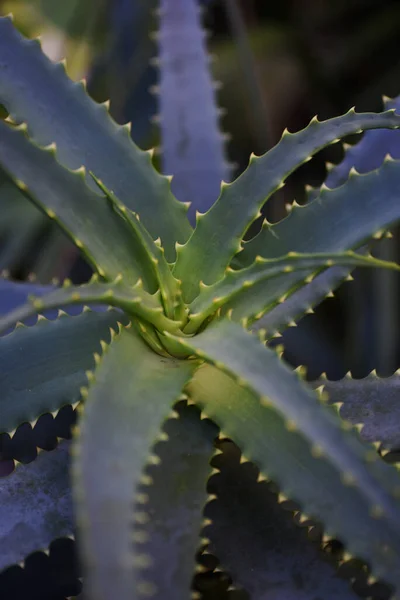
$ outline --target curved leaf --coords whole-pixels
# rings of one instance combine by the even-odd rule
[[[86,311],[75,317],[61,314],[57,320],[51,321],[41,317],[35,326],[27,327],[19,323],[13,332],[0,338],[0,384],[2,392],[0,396],[0,434],[6,432],[11,434],[21,423],[28,422],[34,424],[43,413],[58,411],[65,404],[75,404],[80,399],[80,389],[86,382],[85,371],[94,367],[94,353],[102,354],[101,342],[110,343],[110,328],[116,329],[118,322],[127,321],[127,316],[116,311],[97,313]]]
[[[89,599],[108,600],[113,597],[123,600],[131,600],[140,596],[140,591],[148,588],[141,573],[146,558],[141,551],[141,537],[133,537],[134,505],[135,495],[142,480],[143,471],[161,427],[191,374],[196,363],[192,361],[179,361],[162,357],[151,351],[132,329],[123,329],[119,336],[113,340],[95,373],[85,404],[85,410],[80,422],[80,436],[75,444],[73,476],[78,530],[80,534],[86,593]],[[136,514],[146,512],[146,496],[136,495],[136,501],[145,503]]]
[[[255,310],[264,311],[268,307],[274,305],[285,294],[290,293],[294,284],[288,275],[294,272],[313,269],[314,270],[335,265],[385,267],[395,270],[400,270],[400,266],[393,263],[359,255],[352,252],[344,252],[340,254],[297,254],[293,253],[277,259],[265,259],[259,256],[250,267],[239,270],[229,269],[224,278],[215,284],[210,286],[202,287],[200,293],[190,305],[191,313],[189,322],[185,329],[186,333],[194,333],[203,321],[207,317],[223,306],[228,311],[234,303],[233,321],[239,311],[247,317],[254,316]],[[276,288],[269,287],[270,279],[283,278],[280,293],[280,297],[275,295]],[[286,275],[287,283],[285,288],[285,273]],[[256,287],[257,294],[253,293]],[[259,302],[257,307],[255,299]],[[249,298],[251,303],[249,307]]]
[[[18,321],[23,321],[34,314],[63,306],[90,304],[108,305],[122,309],[128,313],[148,321],[153,324],[161,330],[168,330],[175,331],[179,330],[179,322],[173,321],[164,316],[162,307],[156,295],[151,296],[138,285],[132,287],[122,284],[120,280],[110,283],[98,283],[94,277],[89,283],[78,286],[68,285],[57,289],[45,296],[28,298],[28,302],[0,318],[0,334]]]
[[[390,377],[381,378],[372,373],[363,379],[353,379],[349,377],[336,381],[321,379],[312,385],[323,386],[329,397],[329,403],[340,404],[340,416],[354,424],[362,424],[361,437],[370,442],[381,442],[386,450],[395,450],[400,449],[400,406],[399,402],[400,392],[400,378],[398,372]]]
[[[227,569],[236,586],[244,587],[251,600],[310,600],[319,598],[325,600],[359,600],[359,596],[350,589],[349,583],[337,574],[334,564],[329,564],[328,556],[323,553],[318,542],[312,542],[307,536],[307,527],[301,528],[294,522],[292,512],[286,510],[278,503],[276,494],[265,481],[257,481],[257,469],[248,462],[239,463],[240,453],[230,441],[223,441],[219,445],[223,453],[212,461],[218,472],[210,479],[209,488],[216,497],[206,508],[205,516],[212,521],[203,532],[211,541],[208,551],[220,559],[223,568]]]
[[[189,387],[189,394],[203,407],[206,414],[218,424],[223,432],[240,446],[246,458],[255,462],[264,474],[276,480],[281,485],[283,493],[299,502],[305,512],[326,524],[328,534],[338,537],[348,545],[348,550],[370,563],[376,575],[394,586],[400,586],[400,507],[398,499],[400,495],[400,479],[396,470],[380,461],[376,453],[339,422],[333,411],[319,402],[317,398],[276,355],[238,325],[225,320],[210,325],[203,333],[180,342],[195,354],[214,364],[218,370],[199,369]],[[223,382],[228,386],[229,378],[220,373],[221,369],[229,373],[243,390],[242,394],[221,392]],[[201,378],[205,376],[212,381],[218,401],[206,394]],[[198,390],[195,381],[200,381]]]
[[[251,326],[252,330],[265,329],[268,336],[281,332],[297,319],[309,312],[324,299],[345,280],[349,278],[349,269],[345,267],[331,267],[320,273],[311,275],[312,281],[308,283],[310,275],[301,281],[296,273],[275,278],[269,282],[269,293],[280,300],[276,306],[268,307],[267,312],[258,319]],[[239,311],[234,300],[232,304],[232,317],[234,314],[236,320],[246,314],[256,314],[262,298],[257,285],[253,288],[254,296],[248,297],[246,306],[241,306],[243,312]],[[287,292],[289,281],[291,285],[289,295]]]
[[[68,468],[69,464],[69,443],[65,441],[60,443],[55,450],[48,452],[41,451],[36,460],[28,464],[19,464],[13,473],[6,477],[0,478],[0,503],[1,507],[0,532],[1,551],[0,556],[0,570],[24,560],[28,554],[38,550],[47,549],[50,543],[56,538],[72,535],[74,531],[73,512]]]
[[[141,223],[138,215],[129,210],[125,205],[123,205],[113,193],[105,187],[103,183],[92,174],[94,180],[110,201],[114,209],[126,222],[132,230],[134,236],[140,243],[145,252],[145,255],[150,264],[150,271],[152,271],[155,279],[166,311],[167,316],[173,318],[176,313],[184,316],[184,309],[181,296],[180,283],[173,276],[164,255],[164,249],[153,240]]]
[[[195,555],[199,545],[203,518],[203,509],[207,499],[207,480],[211,472],[210,460],[214,452],[213,442],[218,434],[218,428],[208,420],[200,420],[198,408],[182,404],[175,407],[178,418],[167,420],[162,432],[168,436],[168,440],[157,444],[154,451],[161,461],[159,465],[151,466],[147,472],[153,481],[151,485],[142,487],[148,498],[146,512],[149,518],[147,523],[136,526],[137,530],[146,533],[149,540],[142,545],[142,552],[150,557],[151,563],[144,571],[145,578],[157,587],[152,600],[165,600],[170,597],[188,599],[191,583],[195,568]]]
[[[400,162],[387,157],[381,167],[375,171],[361,175],[352,170],[347,182],[339,188],[330,189],[323,187],[317,199],[303,206],[295,205],[288,216],[274,225],[265,225],[258,235],[244,245],[244,249],[240,256],[241,264],[246,265],[252,263],[255,256],[261,255],[270,258],[277,257],[287,253],[288,249],[295,252],[336,252],[357,247],[377,232],[395,223],[400,217],[400,212],[398,199],[400,186]]]
[[[186,208],[172,196],[168,180],[158,174],[151,164],[151,154],[142,151],[132,142],[129,127],[120,127],[110,118],[106,106],[97,104],[90,99],[81,83],[74,83],[67,78],[63,64],[53,64],[42,52],[38,41],[24,39],[14,27],[10,18],[0,18],[0,100],[9,110],[12,117],[28,124],[29,133],[39,145],[44,146],[54,142],[57,147],[61,163],[73,170],[83,165],[102,179],[107,187],[112,190],[122,202],[140,215],[145,226],[154,238],[161,237],[168,260],[173,261],[175,256],[175,241],[186,241],[191,229],[186,217]]]
[[[26,129],[13,127],[0,120],[0,162],[4,168],[23,190],[27,192],[49,217],[57,221],[80,249],[100,275],[108,279],[113,279],[121,272],[129,282],[134,283],[141,276],[148,285],[151,291],[155,291],[155,282],[149,271],[145,269],[147,257],[140,242],[136,239],[124,221],[109,205],[107,199],[87,187],[84,170],[73,172],[63,167],[57,160],[55,147],[44,149],[37,146],[27,139]],[[118,244],[106,244],[109,239],[118,240]]]
[[[246,171],[234,182],[223,186],[218,200],[206,214],[198,218],[196,228],[186,245],[179,249],[175,271],[176,276],[185,280],[184,293],[186,301],[191,301],[197,294],[200,280],[211,285],[221,277],[234,256],[241,248],[241,241],[250,224],[257,218],[260,209],[268,198],[281,186],[283,180],[301,164],[322,148],[344,136],[365,129],[384,127],[398,127],[400,123],[400,115],[396,116],[392,110],[381,114],[356,114],[352,109],[346,115],[322,122],[314,118],[306,129],[294,134],[285,131],[280,142],[266,154],[258,158],[253,155]],[[256,254],[252,253],[250,263],[258,255],[274,257],[264,245],[260,249],[258,245]],[[306,237],[302,229],[297,229],[297,236]],[[326,247],[321,250],[328,251],[333,248]],[[331,225],[331,221],[327,221],[327,227]],[[300,251],[293,246],[293,251]]]
[[[181,201],[190,202],[189,215],[194,223],[196,211],[203,213],[210,208],[219,195],[221,181],[228,178],[228,170],[224,155],[223,138],[218,126],[218,112],[215,100],[215,91],[210,78],[205,38],[201,25],[197,0],[176,0],[172,2],[160,0],[160,28],[158,36],[159,56],[161,66],[159,87],[160,123],[162,142],[162,163],[164,172],[173,175],[171,189]]]

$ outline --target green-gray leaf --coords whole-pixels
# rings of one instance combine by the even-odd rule
[[[53,540],[60,537],[72,535],[74,531],[72,504],[68,470],[69,460],[69,442],[63,441],[54,451],[40,453],[35,461],[25,465],[20,464],[9,476],[0,478],[0,541],[1,545],[0,560],[0,570],[24,560],[28,554],[38,550],[46,550]]]
[[[139,535],[134,542],[133,531],[135,493],[137,501],[145,502],[140,511],[146,512],[146,498],[137,494],[146,462],[162,426],[185,384],[190,377],[196,363],[192,361],[180,361],[161,357],[150,350],[133,329],[123,329],[119,336],[113,340],[96,371],[85,404],[85,410],[80,422],[80,436],[75,443],[74,484],[78,530],[80,534],[86,593],[89,600],[108,600],[114,597],[120,600],[131,600],[139,597],[141,589],[147,588],[146,579],[141,572],[144,560]]]
[[[12,333],[0,338],[0,384],[2,392],[0,396],[0,433],[10,433],[25,421],[34,424],[43,413],[58,411],[63,405],[76,403],[80,397],[80,389],[86,382],[85,371],[94,367],[93,353],[102,353],[100,341],[110,342],[110,328],[116,329],[118,321],[127,322],[126,316],[116,311],[100,313],[86,311],[77,316],[70,316],[64,313],[55,320],[40,319],[37,324],[29,327],[20,324]]]

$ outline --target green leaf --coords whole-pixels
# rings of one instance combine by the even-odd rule
[[[55,450],[48,452],[41,451],[36,460],[26,465],[18,464],[14,472],[8,476],[0,478],[0,541],[1,545],[0,562],[0,571],[25,559],[28,554],[40,550],[46,550],[53,539],[73,535],[74,528],[72,502],[68,471],[69,455],[69,443],[65,441],[60,443]]]
[[[399,394],[400,380],[398,371],[390,377],[380,378],[374,372],[362,379],[353,379],[349,377],[336,381],[331,381],[323,378],[312,384],[316,386],[324,385],[324,391],[328,393],[330,403],[334,403],[340,406],[340,416],[353,424],[363,425],[361,432],[362,438],[370,442],[381,442],[385,450],[400,450],[400,417]]]
[[[89,283],[77,286],[68,285],[57,289],[45,296],[38,297],[32,296],[28,298],[28,303],[16,308],[11,312],[0,318],[0,333],[18,321],[22,321],[35,314],[53,308],[64,306],[87,304],[96,304],[113,306],[121,309],[132,315],[151,323],[161,330],[172,331],[178,331],[180,323],[169,319],[164,316],[162,307],[157,295],[151,295],[144,291],[140,285],[132,287],[126,285],[119,279],[109,283],[98,283],[94,276]]]
[[[101,354],[102,350],[100,342],[110,343],[110,328],[116,329],[118,322],[127,322],[127,316],[116,311],[108,311],[104,313],[85,312],[73,317],[61,312],[58,319],[49,321],[42,316],[35,326],[26,327],[20,323],[12,333],[0,338],[0,383],[2,391],[0,398],[0,434],[6,432],[10,434],[22,423],[29,422],[33,426],[41,414],[58,412],[63,405],[78,403],[80,396],[80,389],[86,382],[85,371],[94,367],[93,353]]]
[[[199,369],[189,387],[189,394],[220,427],[223,433],[238,444],[246,458],[255,462],[264,474],[277,481],[284,494],[299,502],[304,512],[323,522],[329,535],[334,535],[346,543],[348,550],[369,563],[377,576],[398,587],[400,583],[400,478],[394,468],[381,462],[374,449],[363,442],[338,420],[332,409],[319,402],[315,394],[278,358],[276,354],[239,326],[226,319],[212,324],[201,334],[180,342],[189,350],[216,366],[217,370]],[[209,393],[204,378],[212,384],[214,392],[213,397]],[[225,371],[235,378],[229,387],[229,379],[221,370]]]
[[[210,460],[215,450],[213,443],[218,434],[218,428],[208,420],[200,420],[199,410],[182,402],[175,406],[177,419],[167,420],[162,431],[168,436],[168,440],[158,443],[153,450],[161,461],[159,465],[150,466],[147,471],[152,480],[151,484],[142,488],[149,498],[146,507],[149,522],[136,525],[136,530],[146,534],[149,540],[141,546],[142,552],[150,557],[151,563],[144,571],[144,578],[156,585],[157,590],[151,600],[164,600],[171,597],[187,599],[195,568],[195,554],[199,547],[203,518],[203,510],[207,500],[207,480],[211,472]]]
[[[400,212],[398,199],[400,183],[400,161],[396,161],[387,156],[381,167],[367,174],[359,174],[353,169],[346,183],[339,187],[331,190],[323,186],[317,199],[303,206],[295,205],[287,217],[274,225],[265,224],[259,234],[244,245],[244,249],[238,257],[242,265],[250,264],[260,254],[269,258],[277,257],[290,251],[299,252],[339,252],[343,250],[359,247],[374,234],[399,220]]]
[[[146,497],[137,493],[146,464],[151,462],[150,453],[162,426],[196,365],[196,361],[179,361],[162,357],[151,351],[132,329],[123,329],[121,333],[110,345],[94,375],[85,404],[85,410],[80,422],[80,436],[75,445],[73,473],[78,531],[80,536],[85,582],[85,592],[89,599],[108,600],[115,597],[121,600],[131,600],[139,597],[141,591],[148,589],[147,583],[140,572],[146,558],[141,551],[141,536],[134,538],[132,529],[134,521],[134,501],[141,503],[136,515],[146,512]]]
[[[305,600],[359,600],[359,596],[351,590],[348,581],[338,576],[334,564],[329,564],[328,555],[321,550],[319,541],[309,540],[307,527],[300,528],[294,521],[292,511],[285,510],[277,501],[276,486],[264,481],[258,481],[258,468],[245,460],[240,464],[240,451],[227,439],[217,444],[223,453],[214,458],[212,463],[216,471],[209,483],[209,490],[217,496],[206,506],[205,516],[212,521],[203,532],[211,542],[207,550],[221,561],[221,567],[229,573],[236,587],[244,588],[252,600],[297,600],[301,598]]]
[[[28,139],[25,128],[17,128],[0,121],[0,162],[4,168],[17,183],[44,211],[48,216],[58,222],[102,277],[113,279],[121,272],[127,281],[134,283],[141,276],[151,291],[155,291],[156,283],[150,272],[142,267],[146,264],[146,256],[140,242],[134,237],[124,221],[110,206],[105,198],[92,190],[86,185],[84,169],[74,172],[63,167],[57,160],[55,148],[51,146],[46,149],[40,148]],[[118,240],[117,244],[106,243],[110,240]]]
[[[239,310],[240,316],[253,317],[260,311],[264,312],[266,308],[275,305],[283,295],[292,291],[293,283],[288,274],[299,271],[306,271],[339,265],[379,267],[384,267],[400,271],[400,267],[395,263],[358,255],[353,252],[344,252],[340,254],[318,254],[302,255],[293,253],[277,259],[265,259],[259,256],[250,267],[240,270],[228,269],[223,279],[211,286],[202,286],[200,293],[190,305],[191,316],[189,322],[184,331],[188,333],[195,333],[203,321],[221,307],[229,310],[233,304],[235,308],[231,318],[235,320]],[[279,291],[280,295],[276,297],[276,288],[269,287],[270,280],[276,278],[283,278]],[[285,273],[287,281],[286,288],[285,284]]]
[[[268,336],[282,332],[288,325],[308,312],[312,311],[313,307],[319,304],[330,293],[349,277],[349,269],[344,267],[332,267],[315,276],[311,282],[301,287],[304,282],[308,281],[308,277],[300,282],[297,275],[282,276],[269,282],[269,293],[280,299],[277,305],[271,308],[252,325],[252,330],[265,329]],[[254,296],[248,298],[246,313],[255,314],[259,303],[258,289],[253,288]],[[237,319],[246,315],[239,312],[234,301],[231,307],[233,309],[232,314]],[[288,288],[289,277],[291,281],[291,291],[289,295],[284,291]]]
[[[54,142],[57,146],[60,163],[74,170],[82,165],[102,179],[106,186],[113,191],[122,202],[139,214],[146,228],[154,238],[161,237],[167,259],[172,262],[175,258],[175,241],[183,242],[188,238],[191,229],[186,217],[186,208],[172,196],[168,179],[158,174],[152,166],[151,153],[141,151],[131,140],[129,127],[120,127],[110,118],[106,105],[98,105],[89,98],[82,83],[74,83],[67,78],[63,64],[54,64],[43,54],[37,40],[28,40],[22,37],[14,27],[10,18],[0,18],[0,98],[15,120],[27,122],[29,133],[41,147]]]
[[[357,115],[352,109],[345,115],[320,123],[314,118],[308,127],[294,135],[286,131],[277,145],[259,159],[252,155],[249,166],[245,172],[233,183],[223,185],[219,199],[207,213],[198,218],[196,228],[186,245],[179,249],[175,272],[177,277],[185,280],[184,295],[186,301],[191,301],[197,294],[200,281],[211,284],[221,278],[234,256],[241,248],[241,241],[250,224],[258,217],[260,209],[268,198],[282,185],[283,180],[301,164],[306,161],[319,150],[343,136],[365,129],[384,127],[398,127],[400,123],[400,116],[396,116],[392,110],[381,114],[366,113]],[[263,248],[252,254],[252,260],[259,254],[270,257],[277,256],[269,254]],[[299,229],[297,233],[299,237],[306,237],[303,231]],[[331,247],[323,247],[320,251],[330,251]],[[331,222],[327,220],[326,227],[331,226]]]
[[[100,188],[109,200],[114,209],[127,223],[132,230],[134,236],[141,244],[145,252],[144,253],[149,263],[149,267],[152,272],[157,283],[166,312],[167,316],[173,318],[174,316],[182,318],[186,316],[184,310],[181,294],[180,283],[174,278],[164,255],[164,250],[161,246],[156,244],[147,231],[140,222],[139,216],[131,211],[119,201],[112,191],[108,190],[101,181],[92,174],[92,176]]]

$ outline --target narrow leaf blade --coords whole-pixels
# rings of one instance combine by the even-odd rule
[[[162,160],[164,173],[173,175],[171,188],[179,200],[191,203],[188,213],[194,223],[196,211],[203,213],[209,209],[219,195],[221,181],[228,179],[228,170],[224,155],[223,138],[218,127],[218,118],[214,87],[211,82],[204,34],[201,27],[198,2],[194,0],[180,0],[172,2],[162,0],[160,4],[160,28],[158,37],[160,62],[162,66],[159,86],[160,112],[160,122],[162,141]]]
[[[56,220],[81,250],[100,275],[108,279],[113,279],[121,272],[129,282],[134,283],[140,277],[147,279],[150,287],[154,284],[148,272],[142,268],[145,256],[142,248],[120,216],[113,211],[105,197],[91,190],[86,184],[84,172],[73,172],[65,168],[58,162],[54,148],[42,149],[29,140],[25,130],[7,125],[4,121],[0,121],[0,162],[4,168],[17,183],[42,209],[51,218]],[[118,244],[108,244],[106,240],[118,240]]]
[[[74,83],[66,76],[63,64],[54,64],[43,54],[37,40],[27,40],[15,29],[10,19],[6,17],[0,19],[0,98],[15,119],[28,124],[30,134],[39,145],[44,146],[55,142],[62,164],[74,170],[83,165],[98,176],[130,208],[139,213],[145,226],[154,238],[161,237],[168,260],[173,261],[175,256],[175,241],[184,242],[189,235],[191,228],[187,220],[185,207],[172,196],[168,180],[159,175],[152,166],[151,155],[142,151],[132,142],[129,129],[119,126],[110,118],[106,106],[97,104],[89,98],[82,83]]]
[[[341,137],[365,129],[384,127],[398,127],[400,123],[400,116],[396,116],[392,110],[381,114],[357,114],[350,110],[346,115],[322,122],[313,119],[307,128],[295,134],[285,133],[279,143],[264,155],[258,158],[252,156],[247,170],[235,182],[223,186],[220,197],[207,214],[199,218],[195,230],[186,245],[179,250],[175,270],[177,277],[187,279],[184,290],[185,298],[190,301],[197,295],[199,282],[210,284],[216,281],[221,277],[234,256],[241,248],[241,241],[250,224],[257,218],[260,209],[268,198],[279,188],[283,180],[294,170],[316,152]],[[270,257],[275,256],[258,251],[257,254]],[[329,251],[330,247],[322,250]]]
[[[133,540],[134,503],[146,462],[162,425],[192,372],[194,363],[163,358],[151,351],[132,329],[123,329],[120,335],[113,340],[96,372],[94,381],[91,385],[80,425],[81,434],[75,444],[73,477],[78,529],[80,533],[86,592],[89,599],[106,600],[114,596],[121,600],[129,600],[140,597],[140,581],[137,572],[142,556],[140,540]]]
[[[21,424],[25,422],[34,423],[43,413],[58,411],[62,406],[78,402],[80,398],[80,388],[86,384],[85,371],[93,368],[95,363],[93,356],[95,352],[101,354],[101,341],[110,343],[110,328],[116,329],[118,322],[127,322],[126,316],[116,311],[97,313],[86,311],[77,316],[73,317],[64,313],[55,320],[40,319],[35,325],[28,327],[20,325],[12,333],[0,338],[0,378],[2,393],[0,397],[0,433],[11,433]]]
[[[74,532],[73,510],[69,478],[69,443],[65,441],[60,443],[56,449],[50,452],[41,452],[35,461],[25,465],[20,465],[9,476],[0,478],[0,501],[1,505],[0,538],[2,550],[0,554],[0,571],[25,559],[27,555],[35,551],[46,549],[54,539],[65,536],[71,536]]]

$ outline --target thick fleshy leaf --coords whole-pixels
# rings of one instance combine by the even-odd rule
[[[341,380],[333,381],[321,379],[314,383],[318,387],[322,385],[328,394],[330,403],[340,403],[340,416],[354,424],[362,424],[361,437],[370,442],[381,442],[385,450],[400,450],[400,377],[397,373],[390,377],[380,378],[374,373],[362,379],[354,379],[347,377]]]
[[[269,282],[269,292],[279,299],[279,303],[275,307],[269,308],[267,312],[251,325],[252,330],[266,329],[267,336],[282,332],[289,324],[298,319],[311,310],[323,300],[330,293],[349,277],[349,269],[345,267],[332,267],[318,274],[310,283],[306,283],[309,276],[300,282],[297,274],[289,274],[289,276],[277,278]],[[254,287],[254,296],[247,299],[247,308],[242,307],[243,313],[239,312],[233,301],[232,306],[232,317],[235,313],[235,319],[246,314],[255,314],[258,306],[260,306],[260,296]],[[291,281],[291,293],[287,296],[289,277]]]
[[[25,303],[30,295],[41,296],[47,294],[54,289],[54,286],[22,282],[15,282],[4,279],[0,279],[0,315],[6,314],[18,306]],[[33,323],[36,319],[31,319],[30,322]],[[53,315],[56,316],[57,312],[53,312]]]
[[[286,218],[274,225],[264,225],[259,234],[244,245],[244,250],[239,256],[242,265],[251,264],[256,256],[260,255],[270,258],[277,257],[288,252],[288,247],[295,252],[337,252],[358,247],[378,231],[386,228],[400,219],[399,197],[400,183],[400,161],[395,161],[387,157],[380,168],[367,174],[360,175],[352,171],[347,182],[343,186],[334,189],[322,188],[318,198],[304,206],[295,206]]]
[[[56,538],[73,535],[74,529],[71,489],[69,482],[69,442],[63,441],[54,451],[40,453],[35,461],[25,465],[19,464],[9,476],[0,478],[0,540],[1,544],[0,561],[0,570],[24,560],[28,554],[38,550],[46,550],[51,542]]]
[[[109,305],[124,310],[130,315],[134,315],[151,323],[161,330],[174,331],[179,330],[179,322],[173,321],[164,316],[162,307],[157,296],[148,294],[139,285],[131,287],[118,280],[110,283],[99,283],[93,278],[89,283],[77,286],[68,285],[54,290],[47,295],[38,297],[32,296],[28,298],[28,302],[0,318],[0,333],[4,332],[9,327],[19,321],[23,321],[34,314],[63,306],[88,304]]]
[[[215,99],[215,90],[210,78],[209,61],[205,44],[205,38],[200,22],[200,12],[197,0],[180,0],[172,2],[160,0],[160,27],[158,38],[161,73],[159,86],[160,122],[162,141],[162,163],[164,172],[173,175],[171,188],[179,200],[191,203],[189,214],[194,223],[196,211],[203,213],[210,208],[219,195],[221,181],[228,179],[228,168],[224,156],[223,137],[218,128],[218,111]]]
[[[364,133],[363,137],[355,146],[347,147],[345,155],[342,161],[331,169],[328,174],[325,183],[329,188],[334,188],[340,186],[347,180],[349,172],[353,166],[359,172],[366,173],[379,167],[382,163],[386,155],[389,154],[396,159],[400,159],[400,131],[380,130],[371,130]],[[384,110],[394,109],[400,114],[400,97],[392,99],[384,98]]]
[[[86,183],[84,170],[73,172],[64,167],[57,161],[55,147],[44,149],[37,146],[28,139],[25,129],[17,128],[0,121],[0,163],[10,175],[52,219],[57,221],[102,277],[113,280],[120,272],[128,282],[133,283],[141,276],[152,292],[157,288],[150,269],[146,269],[146,254],[142,246],[121,217],[113,210],[104,196],[90,189]],[[109,244],[106,240],[118,240],[117,244]]]
[[[42,317],[35,325],[29,327],[19,324],[13,332],[0,338],[0,384],[2,392],[0,396],[0,433],[11,433],[22,423],[29,422],[33,425],[42,414],[49,412],[57,412],[63,405],[78,403],[80,396],[80,388],[86,384],[85,371],[93,368],[95,363],[93,355],[102,352],[101,341],[108,344],[110,340],[110,328],[116,329],[118,322],[127,322],[127,316],[114,310],[101,313],[86,311],[78,316],[70,316],[64,313],[60,315],[58,319],[50,321]]]
[[[192,352],[215,364],[218,370],[211,372],[201,368],[194,376],[194,383],[190,384],[189,392],[204,409],[205,413],[219,425],[224,433],[239,445],[246,458],[255,462],[264,474],[269,475],[282,486],[282,492],[300,503],[303,510],[324,523],[328,533],[337,536],[347,544],[349,551],[370,563],[375,574],[395,586],[400,586],[400,506],[398,500],[400,493],[400,479],[396,470],[380,461],[374,449],[363,442],[340,422],[332,410],[319,401],[315,394],[268,348],[236,324],[225,320],[210,325],[204,332],[181,342]],[[201,372],[212,382],[215,393],[211,400],[200,379],[200,391],[195,387]],[[224,376],[221,369],[230,373],[238,389],[243,388],[243,394],[228,392],[229,377]],[[227,385],[227,390],[219,394],[223,384]]]
[[[137,535],[135,541],[132,529],[134,521],[134,501],[141,503],[139,514],[146,513],[146,496],[138,493],[146,463],[151,463],[149,455],[164,422],[168,417],[171,407],[180,395],[182,388],[190,377],[196,362],[168,359],[155,354],[132,329],[123,329],[119,336],[114,339],[95,372],[85,404],[85,410],[80,422],[80,435],[75,444],[74,461],[74,491],[78,528],[81,538],[81,547],[87,598],[91,600],[108,600],[113,597],[123,600],[130,600],[140,597],[140,592],[149,588],[140,571],[147,558],[141,551],[142,536]]]
[[[234,256],[241,248],[241,241],[250,224],[256,219],[263,204],[281,185],[285,178],[301,164],[322,148],[344,136],[362,129],[385,127],[398,127],[400,123],[400,115],[396,116],[393,111],[380,114],[357,114],[352,110],[345,115],[320,123],[315,118],[306,129],[294,134],[284,133],[280,142],[266,154],[258,158],[253,155],[246,171],[234,182],[223,186],[220,197],[208,213],[198,218],[196,228],[186,245],[179,249],[175,268],[176,276],[185,280],[184,294],[187,301],[191,301],[197,294],[200,281],[211,284],[221,278]],[[261,248],[257,245],[257,252],[251,254],[252,258],[250,262],[258,255],[274,257],[263,244]],[[298,237],[307,237],[302,229],[295,229]],[[331,251],[332,247],[324,247],[319,251]],[[326,227],[332,226],[331,220],[326,220]],[[342,224],[339,220],[335,225],[335,230]],[[293,251],[301,251],[293,246]]]
[[[231,441],[221,441],[219,445],[223,453],[213,459],[213,466],[220,471],[209,481],[209,490],[217,497],[205,508],[205,516],[212,521],[203,532],[212,541],[207,550],[217,557],[232,578],[235,585],[245,589],[252,600],[311,600],[319,598],[326,600],[359,600],[359,596],[352,592],[347,581],[338,576],[334,564],[329,564],[328,558],[322,551],[318,542],[312,542],[307,535],[307,527],[300,528],[294,521],[291,511],[285,510],[277,501],[277,495],[265,481],[257,482],[257,468],[248,462],[239,463],[240,453]]]
[[[147,473],[152,479],[150,485],[142,486],[149,499],[146,505],[147,522],[136,525],[137,532],[145,532],[149,540],[142,545],[142,551],[150,557],[152,563],[143,569],[143,579],[153,583],[157,588],[152,600],[165,600],[172,597],[188,599],[190,587],[194,572],[196,552],[199,546],[203,519],[203,509],[207,499],[207,480],[211,472],[210,460],[215,450],[213,443],[218,434],[218,428],[208,420],[201,420],[198,409],[183,402],[175,407],[178,417],[166,422],[162,432],[168,436],[168,441],[158,443],[153,450],[161,461],[159,465],[150,466]]]
[[[0,98],[15,120],[28,123],[29,133],[40,146],[56,143],[61,163],[70,168],[75,169],[83,165],[98,176],[129,208],[139,213],[145,226],[154,238],[161,237],[168,260],[173,261],[175,254],[175,241],[183,242],[188,238],[191,229],[186,217],[186,208],[171,195],[169,181],[157,173],[151,163],[151,155],[140,150],[131,140],[129,127],[118,127],[110,117],[106,106],[94,103],[87,94],[82,83],[74,83],[67,78],[63,64],[53,64],[42,52],[38,41],[24,39],[14,27],[9,18],[0,18]]]
[[[160,291],[161,296],[167,315],[172,318],[176,315],[185,316],[181,294],[180,283],[173,276],[170,268],[165,258],[162,246],[156,244],[141,223],[138,215],[129,210],[111,191],[107,189],[99,179],[92,175],[100,188],[108,198],[114,209],[126,222],[132,230],[134,236],[140,243],[144,251],[149,267],[157,283],[157,287]]]
[[[191,315],[189,322],[185,329],[186,333],[194,333],[205,319],[219,308],[224,307],[227,311],[234,305],[235,309],[231,319],[236,320],[238,312],[241,316],[255,317],[255,311],[263,311],[277,303],[283,294],[287,294],[292,291],[293,285],[291,278],[287,276],[287,285],[280,290],[280,295],[276,296],[276,288],[269,286],[271,280],[283,278],[283,283],[288,274],[299,271],[316,270],[334,265],[385,267],[395,270],[400,270],[400,266],[392,263],[358,255],[353,252],[344,252],[339,254],[293,254],[275,259],[265,259],[259,256],[250,267],[240,270],[229,269],[222,280],[211,286],[202,287],[200,293],[190,305]],[[257,288],[256,296],[254,292],[254,288]],[[255,296],[260,304],[256,304]],[[249,298],[252,305],[248,306]]]

